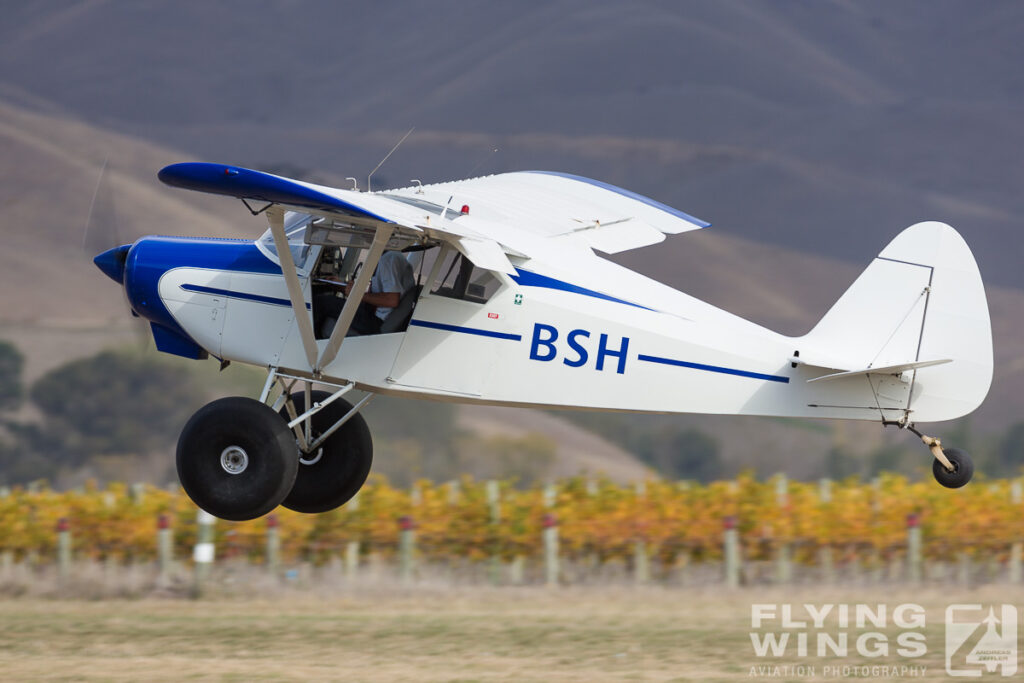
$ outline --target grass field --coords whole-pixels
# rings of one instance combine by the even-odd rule
[[[943,617],[946,605],[955,602],[1020,603],[1021,591],[993,587],[967,592],[903,589],[796,589],[754,588],[733,592],[649,588],[523,589],[383,589],[379,587],[348,595],[282,595],[269,599],[79,601],[18,598],[0,602],[0,671],[4,680],[251,680],[458,681],[729,680],[754,678],[751,667],[774,665],[814,665],[814,676],[779,670],[760,670],[775,680],[836,680],[845,676],[825,672],[824,665],[910,665],[927,667],[915,680],[944,680]],[[750,640],[751,603],[816,603],[918,603],[927,609],[927,655],[910,660],[891,654],[873,659],[851,654],[845,658],[756,657]],[[894,645],[898,628],[891,625],[882,630]]]

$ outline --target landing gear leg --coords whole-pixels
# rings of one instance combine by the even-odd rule
[[[298,451],[298,470],[292,487],[282,503],[286,508],[305,513],[321,513],[337,508],[352,498],[365,482],[372,464],[372,441],[369,428],[359,412],[376,394],[368,393],[353,405],[341,398],[355,387],[354,383],[338,384],[317,380],[321,384],[332,387],[333,393],[312,390],[313,380],[279,372],[276,368],[270,368],[267,380],[259,400],[266,407],[277,412],[291,434],[293,445]],[[281,393],[271,402],[271,394],[276,383]],[[305,391],[294,392],[295,385],[300,382],[305,385]]]
[[[933,463],[933,475],[938,483],[947,488],[960,488],[969,482],[973,475],[974,468],[972,460],[966,452],[956,448],[943,448],[939,438],[927,436],[918,431],[911,423],[905,427],[920,438],[930,450],[935,459]]]

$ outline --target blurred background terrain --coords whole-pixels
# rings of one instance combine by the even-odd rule
[[[945,441],[974,450],[980,471],[993,475],[1019,473],[1024,432],[1019,400],[1024,384],[1024,273],[1019,262],[1024,98],[1024,6],[1012,2],[850,3],[641,2],[395,3],[308,2],[180,3],[176,2],[17,4],[5,8],[0,37],[0,382],[0,484],[44,478],[69,487],[88,477],[172,481],[176,433],[190,413],[215,395],[255,392],[260,373],[180,361],[141,348],[116,288],[89,261],[106,245],[82,244],[101,167],[108,163],[109,202],[123,242],[151,233],[255,238],[266,227],[234,202],[165,188],[155,179],[158,168],[182,160],[222,161],[338,185],[366,175],[409,128],[417,129],[374,178],[376,188],[533,168],[569,171],[627,187],[713,222],[714,227],[615,257],[631,268],[786,334],[807,332],[891,236],[918,220],[945,220],[965,234],[986,279],[996,344],[996,377],[987,403],[969,418],[937,429]],[[713,479],[753,467],[761,475],[783,470],[795,477],[870,475],[884,468],[916,475],[931,465],[918,443],[873,425],[722,417],[613,415],[467,407],[392,399],[375,402],[367,413],[378,447],[375,469],[403,484],[421,476],[442,480],[463,473],[533,481],[586,471],[624,481],[651,476]]]

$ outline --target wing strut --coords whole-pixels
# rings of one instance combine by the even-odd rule
[[[288,291],[289,297],[299,330],[305,353],[310,368],[316,370],[318,347],[315,339],[311,314],[307,310],[302,289],[284,229],[284,209],[277,204],[266,209],[266,213]]]
[[[314,374],[318,376],[324,367],[331,363],[336,357],[354,318],[357,309],[369,285],[374,271],[394,230],[394,224],[381,223],[377,226],[373,241],[357,278],[340,314],[327,344],[314,365]]]

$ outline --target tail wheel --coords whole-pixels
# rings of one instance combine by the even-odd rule
[[[969,482],[973,475],[974,468],[972,460],[965,451],[953,448],[945,448],[942,452],[953,466],[953,471],[947,470],[943,464],[937,460],[933,460],[933,474],[937,482],[946,488],[960,488]]]
[[[257,518],[271,511],[283,501],[293,486],[298,468],[298,452],[293,435],[280,415],[259,401],[240,397],[231,397],[215,401],[198,410],[187,423],[179,438],[176,460],[179,479],[188,496],[202,509],[222,519],[239,521]]]
[[[370,431],[362,415],[355,414],[314,452],[301,455],[296,479],[291,491],[283,501],[285,507],[302,513],[319,513],[337,508],[352,498],[364,484],[371,469],[373,450]],[[312,436],[314,440],[347,414],[353,407],[342,399],[337,399],[312,416]],[[297,413],[305,412],[307,403],[305,392],[291,395]],[[313,391],[312,396],[313,402],[323,402],[330,394],[320,391]],[[282,408],[282,416],[288,415]]]

